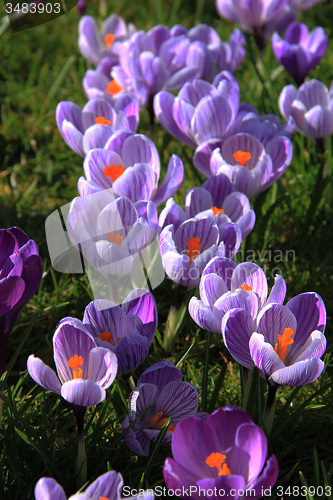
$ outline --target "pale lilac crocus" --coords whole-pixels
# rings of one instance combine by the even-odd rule
[[[70,496],[68,500],[97,500],[101,499],[114,500],[125,500],[126,497],[129,500],[154,500],[154,493],[151,489],[146,491],[140,490],[140,494],[134,497],[127,496],[123,498],[121,496],[124,482],[121,474],[114,471],[110,471],[100,476],[84,491]],[[35,489],[35,500],[67,500],[67,497],[63,489],[57,481],[52,478],[42,477],[37,483]]]
[[[93,98],[81,109],[77,104],[67,101],[61,101],[58,105],[56,111],[56,117],[58,128],[69,147],[78,154],[83,157],[93,148],[103,148],[109,139],[116,130],[123,129],[135,132],[139,122],[139,109],[138,102],[135,97],[129,94],[121,94],[123,95],[112,103],[100,97]]]
[[[246,498],[260,499],[265,496],[264,491],[270,491],[278,479],[279,467],[274,454],[266,462],[268,447],[267,439],[263,431],[244,410],[231,406],[225,406],[212,413],[206,421],[192,416],[183,420],[176,427],[171,445],[173,458],[166,458],[163,468],[163,476],[168,489],[174,491],[179,498],[199,500],[205,497],[210,497],[216,500],[224,498],[234,498],[238,500]]]
[[[285,86],[279,97],[279,104],[280,112],[286,120],[292,118],[295,122],[297,130],[307,137],[313,140],[322,151],[324,150],[324,142],[329,136],[333,134],[333,110],[332,85],[330,91],[321,81],[313,79],[304,83],[297,89],[292,85]]]
[[[265,377],[272,386],[276,384],[288,386],[297,386],[310,383],[317,379],[323,371],[324,362],[319,358],[324,354],[327,342],[324,333],[326,322],[326,312],[324,303],[321,297],[313,291],[299,295],[289,300],[285,306],[281,303],[272,302],[265,305],[254,320],[247,310],[236,307],[227,312],[222,321],[222,331],[225,344],[236,361],[251,370],[256,365],[260,371],[261,376]]]
[[[317,27],[309,33],[307,26],[305,24],[295,21],[287,29],[283,40],[277,33],[273,33],[272,42],[273,53],[277,59],[295,79],[297,85],[301,85],[308,74],[318,63],[325,53],[328,45],[328,37],[324,32],[323,27]]]
[[[119,44],[130,36],[136,31],[136,27],[130,22],[127,27],[125,21],[119,16],[115,14],[112,14],[103,22],[100,35],[97,24],[94,18],[90,16],[85,16],[80,20],[79,27],[79,33],[78,46],[81,53],[87,60],[97,66],[104,57],[109,57],[114,60],[114,64],[118,64],[118,54]]]
[[[184,173],[184,168],[181,159],[176,155],[171,156],[165,178],[158,187],[160,172],[160,161],[157,149],[151,139],[141,134],[135,134],[129,131],[116,131],[106,143],[104,149],[93,149],[86,155],[83,166],[86,178],[81,177],[78,182],[78,189],[81,196],[89,195],[112,187],[115,197],[125,196],[133,203],[143,200],[152,200],[157,205],[165,201],[177,191],[182,184]]]
[[[274,285],[269,296],[267,280],[264,271],[256,264],[252,262],[244,262],[238,265],[230,259],[223,257],[214,257],[207,265],[203,271],[199,287],[200,299],[192,297],[189,303],[189,312],[194,321],[205,330],[221,334],[221,323],[226,313],[231,309],[237,308],[246,310],[248,316],[254,320],[263,307],[272,302],[283,303],[286,292],[285,280],[280,275],[276,276]]]
[[[194,385],[182,381],[182,375],[179,369],[172,363],[168,361],[164,361],[154,364],[144,372],[138,380],[136,389],[131,394],[129,400],[130,415],[122,422],[122,429],[125,430],[144,410],[153,405],[146,414],[135,423],[124,436],[124,441],[133,453],[142,456],[149,456],[150,440],[155,441],[169,417],[171,420],[163,442],[170,443],[177,424],[186,417],[197,415],[199,393]],[[207,418],[207,413],[200,413],[200,418]]]

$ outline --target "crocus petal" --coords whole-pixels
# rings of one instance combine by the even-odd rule
[[[224,341],[227,348],[236,361],[247,368],[253,369],[254,364],[249,351],[249,340],[256,327],[254,322],[248,311],[241,309],[234,309],[227,312],[224,316],[222,322],[222,328],[221,326]]]
[[[79,155],[83,157],[86,155],[83,148],[83,134],[70,122],[65,119],[62,123],[62,134],[66,142],[71,149]]]
[[[90,380],[86,380],[79,378],[77,379],[66,382],[62,385],[61,392],[61,396],[67,401],[73,404],[84,407],[89,407],[95,405],[99,403],[105,399],[106,393],[104,389],[98,384]]]
[[[274,372],[268,380],[281,385],[290,386],[290,387],[304,385],[312,382],[318,378],[321,374],[324,368],[324,362],[320,359],[315,358],[311,358],[303,361],[298,362],[290,366],[288,366]]]
[[[232,276],[231,291],[234,291],[238,288],[247,285],[251,287],[252,291],[256,293],[260,298],[260,303],[259,308],[261,308],[266,301],[268,288],[267,284],[267,280],[264,271],[257,265],[253,263],[249,262],[244,262],[237,266]]]
[[[67,500],[66,494],[63,489],[54,479],[50,478],[43,477],[36,484],[34,492],[35,496],[35,500]]]
[[[54,371],[44,363],[41,359],[37,358],[33,355],[30,355],[28,359],[27,366],[28,371],[30,375],[34,380],[38,384],[44,388],[60,395],[61,391],[61,385],[59,380]]]
[[[291,364],[308,359],[313,358],[320,358],[324,353],[326,349],[327,343],[326,337],[319,331],[317,330],[312,332],[308,340],[305,345],[306,347],[300,355],[298,355],[296,359],[292,359],[295,357],[296,353],[293,352],[293,357],[290,361]]]
[[[131,292],[124,300],[122,307],[123,311],[127,314],[131,314],[137,316],[143,322],[143,334],[148,340],[150,345],[155,335],[158,321],[158,315],[156,302],[152,294],[145,289],[136,289]]]
[[[264,335],[266,341],[274,347],[278,340],[278,336],[283,334],[284,329],[290,328],[296,333],[297,323],[296,319],[293,314],[287,307],[280,304],[270,303],[263,308],[258,315],[257,320],[257,327],[256,331]],[[288,363],[288,354],[287,352],[286,363]]]
[[[257,333],[253,333],[250,339],[249,344],[249,348],[251,356],[256,366],[266,375],[270,375],[279,369],[284,368],[284,364],[275,350],[271,344],[265,342],[265,337],[262,335]]]
[[[97,480],[96,480],[85,490],[84,494],[87,499],[101,498],[106,498],[109,500],[116,500],[120,499],[122,491],[123,483],[123,479],[120,473],[116,473],[115,471],[110,471],[100,476]]]
[[[89,365],[87,378],[92,381],[98,383],[103,389],[107,389],[113,382],[117,374],[118,363],[116,355],[111,351],[102,347],[96,347],[91,350],[89,354]]]
[[[156,205],[157,206],[165,201],[176,193],[180,187],[183,181],[184,173],[184,168],[183,163],[178,156],[173,154],[170,159],[168,166],[167,172],[162,182],[158,188],[154,196],[153,195],[153,200]]]
[[[148,355],[149,351],[149,343],[147,338],[139,334],[132,333],[128,336],[121,338],[116,348],[116,355],[118,359],[119,369],[119,373],[123,373],[135,370],[145,360]]]
[[[267,305],[271,303],[278,303],[283,304],[285,298],[286,292],[286,285],[285,281],[282,276],[278,275],[275,276],[275,281],[271,291],[265,305]]]
[[[25,281],[19,276],[10,276],[0,280],[0,316],[4,315],[14,307],[18,303],[22,296],[24,292],[25,288]]]
[[[196,297],[192,297],[189,303],[189,311],[190,315],[195,322],[204,330],[213,332],[217,333],[221,333],[221,327],[220,323],[216,318],[209,307]]]
[[[174,381],[167,384],[161,391],[157,398],[156,405],[163,414],[165,416],[172,416],[172,422],[177,423],[186,417],[191,416],[195,416],[198,408],[198,391],[192,384],[184,382],[180,383],[178,381]]]
[[[255,496],[250,496],[256,500],[262,498],[262,491],[269,490],[274,486],[277,480],[279,473],[279,466],[275,455],[272,455],[268,460],[265,468],[262,473],[257,480],[253,482],[249,489],[253,489],[256,493]]]
[[[142,375],[139,379],[137,385],[144,383],[150,383],[158,386],[161,391],[165,385],[173,381],[182,381],[182,374],[171,362],[167,361],[162,362],[156,363],[147,369]]]

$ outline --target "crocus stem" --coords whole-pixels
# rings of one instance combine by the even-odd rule
[[[246,411],[249,398],[252,380],[252,371],[247,368],[240,365],[241,369],[242,383],[242,408],[245,412]]]
[[[316,146],[318,149],[321,155],[324,155],[325,153],[325,142],[323,138],[317,138],[315,142]]]
[[[267,433],[269,435],[272,429],[275,414],[276,404],[276,400],[275,398],[278,387],[278,384],[274,383],[274,385],[269,385],[267,398],[265,410],[264,409],[263,422],[264,426]]]
[[[73,405],[73,409],[76,419],[77,423],[78,439],[78,446],[77,469],[78,474],[77,485],[79,489],[86,483],[87,479],[87,463],[85,446],[84,431],[84,418],[86,411],[86,407],[81,406],[77,405]]]
[[[183,286],[177,286],[177,294],[175,303],[172,307],[171,305],[166,323],[165,332],[163,341],[164,345],[165,352],[170,352],[175,341],[178,328],[182,318],[177,321],[179,313],[184,301],[187,288]]]

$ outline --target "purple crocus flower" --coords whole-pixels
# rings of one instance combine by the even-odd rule
[[[221,17],[233,23],[239,23],[243,29],[253,35],[259,48],[263,49],[268,39],[274,31],[284,32],[286,28],[295,18],[296,7],[291,0],[216,0],[216,7],[218,12]]]
[[[177,155],[171,155],[166,176],[158,188],[158,183],[160,175],[160,161],[157,149],[152,141],[147,137],[141,134],[135,134],[128,131],[116,131],[106,143],[104,149],[93,149],[87,154],[83,165],[86,177],[81,177],[78,182],[78,189],[81,196],[89,195],[112,187],[115,197],[125,196],[133,203],[143,200],[152,200],[157,205],[165,201],[177,191],[182,184],[184,173],[183,163]]]
[[[3,373],[5,368],[5,359],[7,342],[10,334],[14,327],[23,307],[32,297],[38,289],[41,282],[43,270],[43,262],[39,254],[37,244],[32,240],[18,227],[11,227],[10,229],[0,229],[0,288],[1,292],[0,301],[0,377]]]
[[[140,495],[133,497],[128,497],[122,498],[121,494],[124,482],[121,474],[114,471],[109,471],[99,477],[83,492],[71,496],[68,500],[96,500],[100,499],[115,500],[125,500],[125,498],[132,500],[138,500],[142,499],[147,500],[154,500],[154,493],[152,489],[146,491],[140,490]],[[53,478],[42,477],[37,483],[35,489],[35,500],[67,500],[67,497],[62,487]]]
[[[102,347],[98,347],[93,337],[85,328],[78,328],[76,322],[68,319],[65,323],[60,322],[53,337],[53,343],[54,359],[58,375],[40,359],[31,354],[28,359],[27,366],[30,375],[36,383],[44,388],[62,396],[66,400],[76,406],[86,408],[99,403],[105,399],[106,394],[105,390],[111,385],[117,375],[117,357],[113,352]]]
[[[108,300],[94,300],[86,307],[82,322],[73,318],[64,318],[60,324],[69,323],[73,324],[79,329],[85,329],[91,334],[95,341],[96,345],[110,350],[117,356],[118,364],[118,373],[132,371],[140,365],[146,358],[148,354],[150,345],[154,338],[158,320],[157,308],[155,300],[152,294],[147,289],[135,289],[125,298],[121,307]]]
[[[225,315],[229,310],[234,308],[243,309],[248,313],[247,316],[255,320],[258,314],[264,306],[272,302],[283,303],[286,292],[286,287],[284,279],[278,274],[275,279],[275,283],[267,300],[268,289],[267,280],[264,272],[257,264],[250,262],[244,262],[237,265],[232,260],[222,257],[215,257],[208,263],[203,272],[199,287],[200,299],[192,297],[189,303],[189,312],[194,321],[203,329],[212,332],[221,333],[221,322]]]
[[[82,109],[74,103],[66,101],[61,101],[58,105],[56,111],[56,117],[58,128],[69,147],[83,158],[91,149],[104,147],[111,135],[118,129],[125,129],[135,132],[139,122],[139,108],[138,103],[134,96],[124,93],[120,98],[114,101],[113,105],[108,101],[102,98],[92,98]]]
[[[228,498],[242,499],[248,496],[254,499],[258,499],[266,496],[264,491],[270,491],[276,482],[279,474],[279,466],[274,454],[268,460],[265,468],[268,446],[266,437],[262,429],[256,425],[250,416],[241,409],[231,406],[226,406],[215,411],[204,421],[199,418],[191,417],[185,419],[176,426],[172,442],[172,448],[173,458],[166,458],[163,468],[163,476],[168,489],[172,490],[181,498],[189,498],[196,500],[206,497],[217,499]]]
[[[149,452],[150,440],[156,440],[161,429],[169,417],[171,417],[171,421],[164,439],[163,443],[170,443],[172,439],[173,433],[178,423],[186,417],[197,415],[198,401],[198,391],[192,384],[182,381],[182,375],[179,369],[175,365],[168,361],[164,361],[154,364],[144,372],[138,381],[136,389],[132,392],[129,399],[130,415],[126,417],[122,424],[123,431],[146,409],[153,404],[152,408],[135,424],[128,431],[124,436],[124,441],[133,453],[142,456],[148,456]],[[202,414],[202,418],[206,418],[207,414]]]
[[[333,103],[332,94],[322,82],[315,79],[312,79],[301,85],[298,90],[292,85],[285,86],[282,91],[279,97],[279,107],[282,115],[287,121],[291,116],[295,121],[297,130],[314,141],[323,149],[323,143],[329,136],[333,134]]]
[[[272,46],[274,54],[277,59],[295,79],[297,85],[301,85],[307,75],[318,63],[325,53],[328,45],[328,37],[324,32],[323,27],[317,27],[309,33],[307,26],[305,24],[295,21],[287,28],[284,41],[277,33],[273,33],[272,42]]]
[[[109,57],[114,60],[114,64],[118,64],[118,56],[119,44],[136,31],[136,27],[130,23],[127,28],[125,21],[118,15],[112,14],[103,22],[100,35],[95,19],[90,16],[84,16],[79,23],[79,35],[78,44],[81,54],[90,62],[96,65],[105,57]]]
[[[323,334],[326,323],[326,312],[324,302],[319,295],[313,292],[307,292],[290,299],[285,306],[280,303],[269,302],[263,307],[254,321],[246,309],[233,308],[226,313],[222,321],[222,331],[225,344],[236,361],[250,369],[257,365],[262,376],[266,378],[271,385],[278,384],[288,386],[298,386],[313,382],[319,377],[324,367],[324,363],[319,359],[326,350],[326,339]]]

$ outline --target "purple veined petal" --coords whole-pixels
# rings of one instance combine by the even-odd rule
[[[240,19],[238,14],[237,7],[233,4],[232,0],[217,0],[216,3],[216,7],[218,12],[221,17],[226,19],[232,23],[236,23],[240,22]]]
[[[285,281],[282,276],[278,275],[276,275],[274,284],[265,305],[267,305],[271,303],[276,303],[283,304],[285,298],[286,292],[286,285]]]
[[[242,235],[242,239],[244,239],[252,230],[254,226],[256,218],[255,213],[252,209],[238,219],[237,224],[241,231]]]
[[[223,140],[219,139],[209,139],[202,143],[197,147],[193,157],[193,162],[196,168],[207,177],[211,176],[213,172],[211,171],[210,164],[210,158],[212,153],[216,148],[220,148],[223,144]]]
[[[135,370],[138,366],[142,364],[147,357],[149,352],[149,343],[147,338],[140,334],[136,333],[133,333],[128,336],[121,338],[116,348],[115,352],[118,359],[118,369],[119,373],[123,373]]]
[[[330,103],[330,97],[329,92],[326,86],[320,81],[315,79],[311,79],[300,87],[297,94],[297,99],[301,101],[305,106],[307,110],[312,108],[317,105],[324,107],[328,107]]]
[[[126,197],[133,203],[140,200],[149,200],[156,186],[156,174],[148,163],[137,163],[132,167],[127,167],[123,174],[114,181],[112,186],[114,191],[117,196]]]
[[[226,97],[218,94],[214,96],[207,96],[202,99],[196,107],[192,120],[192,126],[193,134],[198,144],[200,144],[212,138],[222,138],[227,131],[234,117],[233,110]]]
[[[241,498],[239,492],[245,491],[246,485],[244,477],[232,474],[233,475],[223,475],[214,479],[209,478],[201,479],[197,482],[197,487],[204,491],[207,496],[212,489],[213,492],[215,487],[217,489],[214,491],[224,491],[227,499],[229,497],[238,500]],[[214,500],[218,500],[220,497],[217,495],[211,498],[214,498]],[[198,495],[198,499],[200,498]]]
[[[194,187],[188,191],[185,197],[185,212],[187,218],[195,217],[199,213],[209,209],[213,206],[213,200],[211,194],[206,189],[198,187]]]
[[[216,333],[221,333],[221,327],[220,323],[216,318],[209,307],[202,301],[195,297],[192,297],[189,303],[189,313],[192,318],[196,323],[198,325],[204,330]]]
[[[204,43],[205,45],[217,43],[221,40],[217,32],[210,26],[206,24],[198,24],[190,30],[189,31],[187,35],[190,40],[194,41],[198,40]]]
[[[285,39],[288,43],[296,45],[298,44],[305,45],[309,35],[309,33],[308,29],[306,25],[297,21],[295,21],[289,25],[285,33]]]
[[[219,227],[220,238],[220,242],[224,242],[225,253],[224,251],[225,256],[229,258],[233,258],[239,249],[242,241],[242,234],[241,230],[237,225],[233,223],[228,222],[226,223],[222,223]]]
[[[127,119],[131,130],[134,132],[136,131],[139,121],[139,111],[140,113],[139,104],[137,98],[132,94],[126,93],[122,93],[117,99],[114,105],[116,112],[122,111]]]
[[[82,109],[76,104],[69,101],[62,101],[57,105],[56,112],[56,119],[59,130],[62,134],[62,125],[65,120],[71,123],[79,132],[84,133],[85,128],[82,121]]]
[[[87,377],[90,380],[99,384],[103,389],[107,389],[113,382],[117,374],[118,364],[117,358],[115,354],[111,351],[102,347],[96,347],[91,350],[89,354],[89,365]]]
[[[181,382],[183,377],[179,369],[172,363],[168,361],[164,361],[162,362],[158,362],[151,366],[142,374],[137,383],[138,386],[145,383],[153,384],[158,387],[160,392],[165,386],[171,382],[176,381]]]
[[[156,409],[163,412],[163,417],[171,417],[171,423],[175,424],[187,417],[196,415],[198,407],[198,398],[199,396],[197,388],[190,383],[174,381],[166,385],[159,394],[156,401]]]
[[[251,170],[257,163],[264,153],[264,148],[261,142],[253,136],[249,134],[243,133],[239,133],[232,136],[225,140],[221,148],[221,152],[224,160],[230,165],[234,165],[238,164],[238,159],[237,154],[239,151],[249,153],[250,157],[246,162],[246,166]]]
[[[175,232],[180,225],[186,220],[186,215],[183,209],[177,204],[175,202],[173,198],[170,198],[167,202],[165,208],[161,212],[159,218],[159,225],[162,230],[168,225],[173,224]]]
[[[292,114],[292,110],[291,105],[294,100],[295,100],[297,93],[297,89],[292,85],[288,85],[283,88],[283,89],[279,97],[278,102],[280,112],[285,119],[288,120],[288,119]]]
[[[227,286],[223,278],[217,274],[213,273],[203,275],[200,284],[199,288],[200,296],[204,304],[212,308],[215,302],[223,295],[228,292]]]
[[[0,316],[5,314],[15,307],[19,302],[25,290],[25,283],[23,279],[19,276],[10,276],[0,280]]]
[[[305,113],[302,123],[302,132],[307,136],[311,138],[319,138],[323,137],[325,139],[333,133],[333,111],[330,110],[319,105],[317,105]]]
[[[268,449],[267,440],[266,436],[263,430],[254,424],[249,423],[245,423],[237,429],[235,441],[236,446],[246,453],[247,463],[239,463],[234,466],[233,462],[231,462],[231,469],[234,474],[238,474],[244,477],[244,468],[242,471],[242,466],[247,468],[247,488],[256,480],[262,470],[265,463]]]
[[[272,374],[269,380],[278,384],[291,387],[303,385],[310,383],[317,379],[321,374],[324,368],[324,362],[320,359],[314,358],[304,360],[276,371]]]
[[[42,477],[36,484],[34,492],[35,500],[67,500],[66,494],[61,486],[52,478]]]
[[[190,142],[195,145],[189,144],[191,147],[195,147],[196,143],[195,139],[192,133],[192,127],[191,123],[195,110],[194,106],[178,96],[174,99],[173,103],[172,112],[174,121],[179,130],[186,134]]]
[[[69,147],[80,156],[84,157],[85,155],[82,142],[83,138],[83,134],[78,130],[75,127],[70,121],[64,120],[62,123],[61,131],[64,138]]]
[[[233,192],[226,197],[223,202],[222,207],[224,211],[233,222],[237,222],[239,218],[250,210],[250,204],[249,200],[245,194],[238,192]]]
[[[106,206],[100,213],[98,217],[97,224],[100,229],[100,235],[107,234],[112,231],[117,231],[121,230],[125,228],[128,231],[137,221],[137,214],[135,209],[133,205],[130,200],[126,197],[120,197]]]
[[[303,347],[303,351],[301,352],[293,351],[289,364],[293,364],[297,362],[312,358],[320,358],[324,353],[326,349],[327,343],[326,337],[319,331],[315,330],[311,334],[306,342]]]
[[[190,44],[187,52],[186,61],[186,65],[189,67],[195,67],[199,70],[197,78],[198,78],[210,81],[212,80],[216,74],[216,67],[214,63],[214,58],[212,53],[208,49],[206,45],[200,41],[195,41]]]
[[[53,392],[60,395],[61,393],[61,385],[58,378],[53,370],[44,363],[40,358],[36,358],[34,355],[30,355],[27,362],[27,368],[30,375],[35,382],[44,388]]]
[[[13,232],[8,230],[2,229],[0,232],[0,268],[2,269],[5,262],[13,253],[18,250],[21,245],[19,245],[16,236]]]
[[[172,75],[166,82],[161,90],[167,91],[171,91],[178,90],[187,82],[199,77],[200,71],[197,67],[186,67],[181,69]]]
[[[250,355],[248,344],[252,334],[256,329],[256,325],[248,311],[241,309],[233,309],[226,313],[223,318],[221,327],[224,341],[227,348],[236,361],[247,368],[252,370],[254,366],[253,360]]]
[[[104,38],[107,34],[112,34],[116,37],[118,38],[123,37],[127,37],[128,33],[127,32],[126,24],[120,15],[113,14],[108,17],[107,17],[103,23],[102,28],[102,33]]]
[[[78,43],[79,49],[84,58],[96,65],[99,63],[102,55],[102,47],[101,42],[99,36],[97,24],[94,18],[90,16],[85,16],[80,20],[79,27],[79,36]]]
[[[136,418],[149,406],[155,403],[157,396],[158,387],[152,383],[146,383],[142,384],[138,384],[138,386],[130,395],[129,401],[130,417],[130,421],[132,421]],[[147,425],[148,425],[151,419],[154,412],[155,407],[152,407],[140,420],[140,424],[139,428],[141,429]],[[135,431],[138,427],[137,423],[134,427]]]
[[[305,114],[307,110],[305,104],[297,98],[296,97],[295,99],[291,104],[291,111],[292,115],[291,115],[295,122],[295,126],[298,131],[302,131],[302,125],[304,117]]]
[[[213,274],[215,273],[222,278],[225,283],[227,287],[227,290],[231,290],[231,281],[234,270],[237,266],[235,262],[225,257],[214,257],[206,266],[203,272],[202,276],[212,273]]]
[[[18,251],[11,255],[9,257],[5,262],[1,270],[1,275],[2,279],[7,278],[5,283],[9,283],[8,280],[11,277],[20,277],[22,273],[23,268],[24,260],[26,260],[24,255],[21,255],[21,248]],[[12,288],[9,286],[10,290]]]
[[[271,344],[265,342],[265,336],[255,332],[251,336],[249,343],[250,354],[253,360],[255,365],[267,376],[269,376],[276,371],[284,367],[285,365]]]
[[[292,159],[293,152],[293,148],[292,143],[289,138],[281,136],[274,139],[266,144],[266,151],[270,156],[272,160],[273,166],[273,175],[274,181],[281,176],[289,165]],[[267,184],[271,183],[269,181]]]
[[[114,128],[112,126],[108,126],[100,125],[96,124],[88,128],[83,136],[82,142],[84,153],[88,154],[91,150],[99,148],[103,148],[107,142],[114,132]]]
[[[121,156],[123,159],[125,167],[134,165],[136,163],[148,163],[156,174],[158,179],[160,174],[160,161],[157,149],[153,142],[147,137],[141,134],[132,134],[127,136],[124,136],[123,143],[121,146]],[[114,137],[117,138],[116,134]]]
[[[162,203],[175,194],[179,189],[183,181],[184,175],[184,167],[182,161],[177,155],[173,154],[169,160],[167,172],[162,182],[159,186],[153,198],[154,203],[158,206],[161,202]]]
[[[83,165],[85,174],[88,181],[92,181],[98,185],[103,189],[109,189],[112,185],[112,181],[110,175],[104,175],[108,173],[107,167],[114,165],[116,169],[119,166],[124,168],[124,164],[121,157],[116,153],[112,151],[103,149],[93,149],[88,152],[85,158]]]
[[[202,98],[208,95],[216,95],[216,88],[210,83],[204,80],[199,79],[195,79],[193,82],[189,82],[184,85],[180,90],[178,94],[178,99],[186,102],[190,104],[195,108],[198,104]]]
[[[95,245],[91,245],[85,248],[82,247],[82,251],[88,262],[92,267],[102,273],[121,276],[130,273],[133,267],[133,260],[126,245],[111,244],[107,241],[98,241]]]
[[[210,193],[212,197],[213,206],[222,207],[225,199],[232,193],[235,191],[234,186],[228,177],[223,174],[218,174],[209,178],[203,183],[202,187]]]
[[[101,97],[105,99],[107,98],[108,94],[104,93],[109,84],[110,80],[106,75],[101,72],[96,71],[92,70],[88,70],[85,74],[83,81],[83,88],[85,92],[89,99],[92,99],[96,97]]]
[[[258,183],[254,171],[256,167],[251,170],[245,168],[241,166],[230,166],[227,164],[222,166],[217,170],[217,174],[224,174],[228,176],[232,181],[234,185],[236,190],[243,193],[248,197],[252,199],[257,193],[258,189]]]
[[[248,285],[252,290],[255,293],[259,296],[260,300],[259,309],[265,304],[268,290],[267,281],[264,271],[257,265],[251,262],[245,262],[238,265],[233,274],[231,284],[231,291],[235,291],[237,288],[244,287],[244,285]]]
[[[135,289],[127,295],[123,302],[122,309],[126,314],[131,314],[137,316],[142,321],[143,327],[143,334],[148,340],[150,345],[154,337],[158,322],[158,314],[156,302],[153,295],[147,289],[141,288],[143,289]]]
[[[105,389],[102,388],[98,383],[88,380],[79,378],[77,379],[68,381],[63,384],[61,390],[61,396],[67,401],[73,404],[84,407],[90,407],[97,404],[101,402],[105,399],[106,395]]]
[[[213,245],[217,245],[219,241],[219,230],[213,219],[210,218],[206,219],[197,219],[193,218],[185,221],[175,232],[174,239],[176,247],[180,253],[185,252],[186,254],[190,247],[188,243],[192,237],[198,238],[201,246],[198,255],[207,250]]]
[[[219,320],[220,324],[224,316],[229,310],[238,308],[239,309],[243,309],[247,311],[254,320],[257,316],[258,308],[258,301],[256,296],[254,293],[243,290],[238,289],[234,292],[227,292],[217,299],[214,305],[214,309],[213,309],[215,317]]]
[[[163,470],[163,474],[164,480],[168,489],[174,491],[178,489],[182,490],[183,488],[188,489],[192,486],[196,485],[196,483],[199,479],[199,476],[191,472],[190,470],[168,457],[164,463]],[[191,497],[193,500],[197,500],[197,496],[193,496],[196,494],[192,494]]]
[[[105,119],[110,121],[112,126],[116,120],[117,114],[113,107],[107,100],[100,98],[95,98],[90,100],[89,100],[82,110],[82,116],[83,132],[91,126],[96,124],[96,118],[101,116]]]
[[[258,500],[262,497],[262,491],[268,490],[274,486],[277,480],[279,473],[279,466],[275,455],[272,455],[268,460],[265,468],[262,473],[257,480],[253,481],[251,485],[248,485],[248,489],[255,490],[256,494],[250,497]]]
[[[280,304],[271,303],[264,306],[258,315],[257,320],[257,332],[263,334],[265,341],[274,346],[278,341],[278,335],[283,335],[285,328],[291,328],[295,333],[297,328],[297,321],[293,313],[287,307]],[[285,364],[289,364],[288,360],[289,350],[288,350]]]
[[[125,433],[123,438],[125,443],[134,454],[141,456],[149,456],[149,451],[150,444],[148,438],[144,432],[140,432],[136,433],[131,428]],[[122,423],[122,428],[123,432],[130,424],[129,419],[127,416]]]
[[[169,78],[170,74],[169,70],[165,63],[161,57],[155,57],[152,63],[151,70],[151,77],[152,81],[151,90],[151,94],[154,95],[161,90]]]
[[[234,446],[237,430],[243,424],[247,423],[254,424],[253,419],[244,411],[234,406],[229,405],[216,410],[210,415],[206,421],[210,431],[210,434],[215,434],[214,437],[219,445],[220,450],[227,450]],[[229,432],[221,432],[220,429],[225,429],[227,428]]]
[[[188,138],[186,134],[181,130],[179,128],[174,118],[173,113],[173,106],[175,99],[173,95],[168,92],[162,91],[155,95],[154,102],[154,109],[155,115],[162,126],[172,135],[189,146],[195,149],[196,145],[192,138]]]
[[[108,500],[119,500],[121,496],[123,484],[123,479],[121,474],[114,471],[110,471],[100,476],[97,480],[96,480],[85,490],[84,495],[88,499],[92,499],[102,497],[108,498]]]
[[[87,378],[89,363],[89,352],[97,346],[92,337],[84,328],[80,329],[73,325],[72,325],[70,321],[67,323],[61,323],[56,330],[53,339],[53,343],[54,359],[60,381],[63,383],[73,380],[73,368],[68,366],[68,361],[76,355],[82,357],[82,362],[81,367],[83,380]]]
[[[163,43],[170,39],[170,32],[169,28],[163,25],[157,25],[150,29],[147,34],[148,36],[154,43],[156,53],[159,53],[161,47]]]

